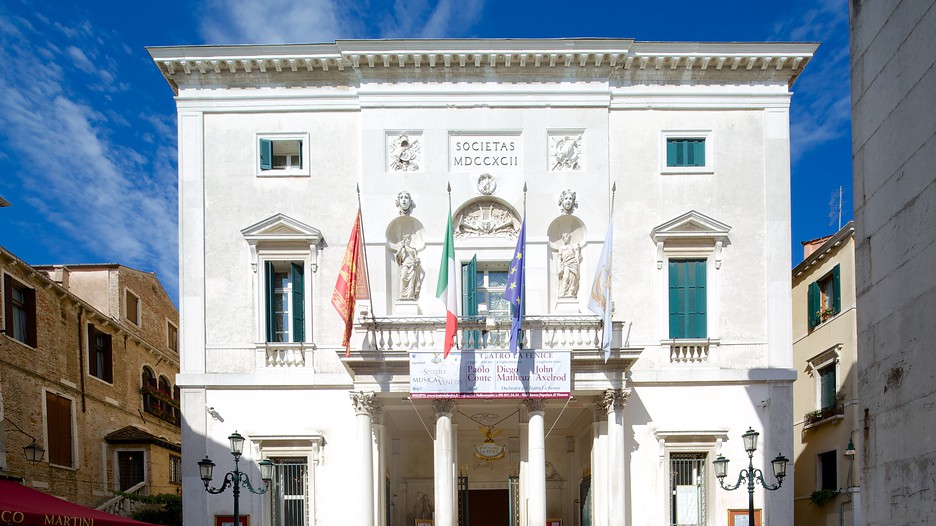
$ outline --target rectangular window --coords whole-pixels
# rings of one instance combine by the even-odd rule
[[[705,157],[705,138],[667,138],[666,145],[666,167],[702,167],[706,166]]]
[[[27,287],[14,280],[10,275],[4,275],[4,310],[5,334],[10,337],[32,347],[37,347],[36,299],[35,290]]]
[[[308,525],[309,509],[309,501],[308,465],[306,458],[274,458],[274,476],[272,488],[272,524],[276,526],[304,526]]]
[[[167,344],[170,349],[178,353],[179,347],[179,339],[178,328],[170,322],[167,322]]]
[[[304,310],[304,272],[302,262],[267,261],[265,265],[267,342],[303,342],[305,321]]]
[[[72,400],[47,391],[46,396],[46,409],[47,427],[46,431],[49,459],[50,464],[69,467],[73,466],[72,404]]]
[[[670,453],[670,471],[671,481],[670,496],[671,500],[670,521],[671,526],[683,526],[702,525],[706,524],[706,453]]]
[[[309,133],[276,133],[274,134],[263,134],[257,136],[257,176],[306,176],[310,174],[308,158],[309,152]]]
[[[706,311],[707,307],[706,286],[706,259],[701,259],[669,260],[669,338],[674,339],[682,338],[686,339],[707,338],[707,320]]]
[[[140,301],[138,297],[128,290],[125,293],[125,310],[126,320],[138,326],[141,325]]]
[[[173,455],[169,455],[169,483],[180,484],[182,483],[182,460],[180,456]]]
[[[836,265],[831,272],[814,282],[809,284],[807,291],[807,300],[809,328],[813,329],[841,312],[841,288],[840,265]]]
[[[479,264],[475,257],[469,262],[462,265],[462,312],[465,317],[482,316],[509,323],[512,307],[509,301],[504,299],[503,295],[506,290],[509,267],[509,262],[483,262]],[[497,332],[486,334],[484,342],[479,341],[482,335],[477,331],[464,331],[462,347],[470,347],[474,346],[466,340],[473,338],[476,345],[499,345],[504,343],[496,340],[501,337],[507,337],[506,333]]]
[[[819,490],[838,490],[837,477],[837,458],[836,451],[828,451],[818,455],[818,467],[817,471],[819,475],[818,486]]]
[[[820,385],[820,409],[828,409],[836,407],[836,364],[833,363],[818,369]]]
[[[91,375],[109,383],[113,383],[112,337],[108,334],[98,330],[93,325],[88,324],[89,366],[89,372]]]

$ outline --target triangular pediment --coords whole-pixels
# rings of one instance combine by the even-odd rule
[[[652,229],[651,236],[655,242],[662,242],[668,239],[678,238],[687,239],[701,239],[724,240],[732,227],[696,211],[693,210],[668,221]]]
[[[322,239],[321,231],[300,221],[280,213],[263,220],[242,230],[242,234],[248,242],[252,244],[263,241],[290,240],[304,240],[313,245],[318,244]]]

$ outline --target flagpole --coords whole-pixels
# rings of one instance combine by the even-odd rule
[[[376,319],[374,313],[373,298],[370,290],[369,289],[371,282],[369,271],[369,265],[367,259],[366,246],[366,242],[364,234],[365,228],[364,228],[362,208],[359,183],[356,183],[357,200],[359,205],[360,225],[360,230],[362,250],[365,269],[365,275],[367,280],[368,296],[373,334],[375,349],[376,347]]]

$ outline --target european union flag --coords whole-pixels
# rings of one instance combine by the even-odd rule
[[[525,296],[524,288],[525,284],[524,272],[525,266],[524,256],[525,252],[525,217],[519,233],[517,244],[513,258],[510,263],[508,278],[503,298],[511,303],[512,322],[511,326],[509,344],[510,351],[516,355],[518,348],[522,348],[522,326]]]

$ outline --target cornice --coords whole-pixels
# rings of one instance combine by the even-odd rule
[[[847,223],[837,232],[827,240],[808,257],[795,266],[792,271],[793,279],[797,279],[809,270],[830,256],[831,252],[845,243],[848,239],[854,235],[854,220]]]
[[[411,40],[337,41],[333,44],[253,46],[210,46],[148,47],[148,51],[173,89],[178,92],[178,85],[190,82],[195,75],[263,75],[268,82],[279,74],[375,70],[439,69],[460,71],[485,68],[544,69],[564,68],[608,75],[615,70],[648,72],[685,71],[721,71],[780,74],[791,85],[819,46],[813,43],[708,43],[680,42],[636,42],[632,40],[580,39],[558,40],[519,40]]]

